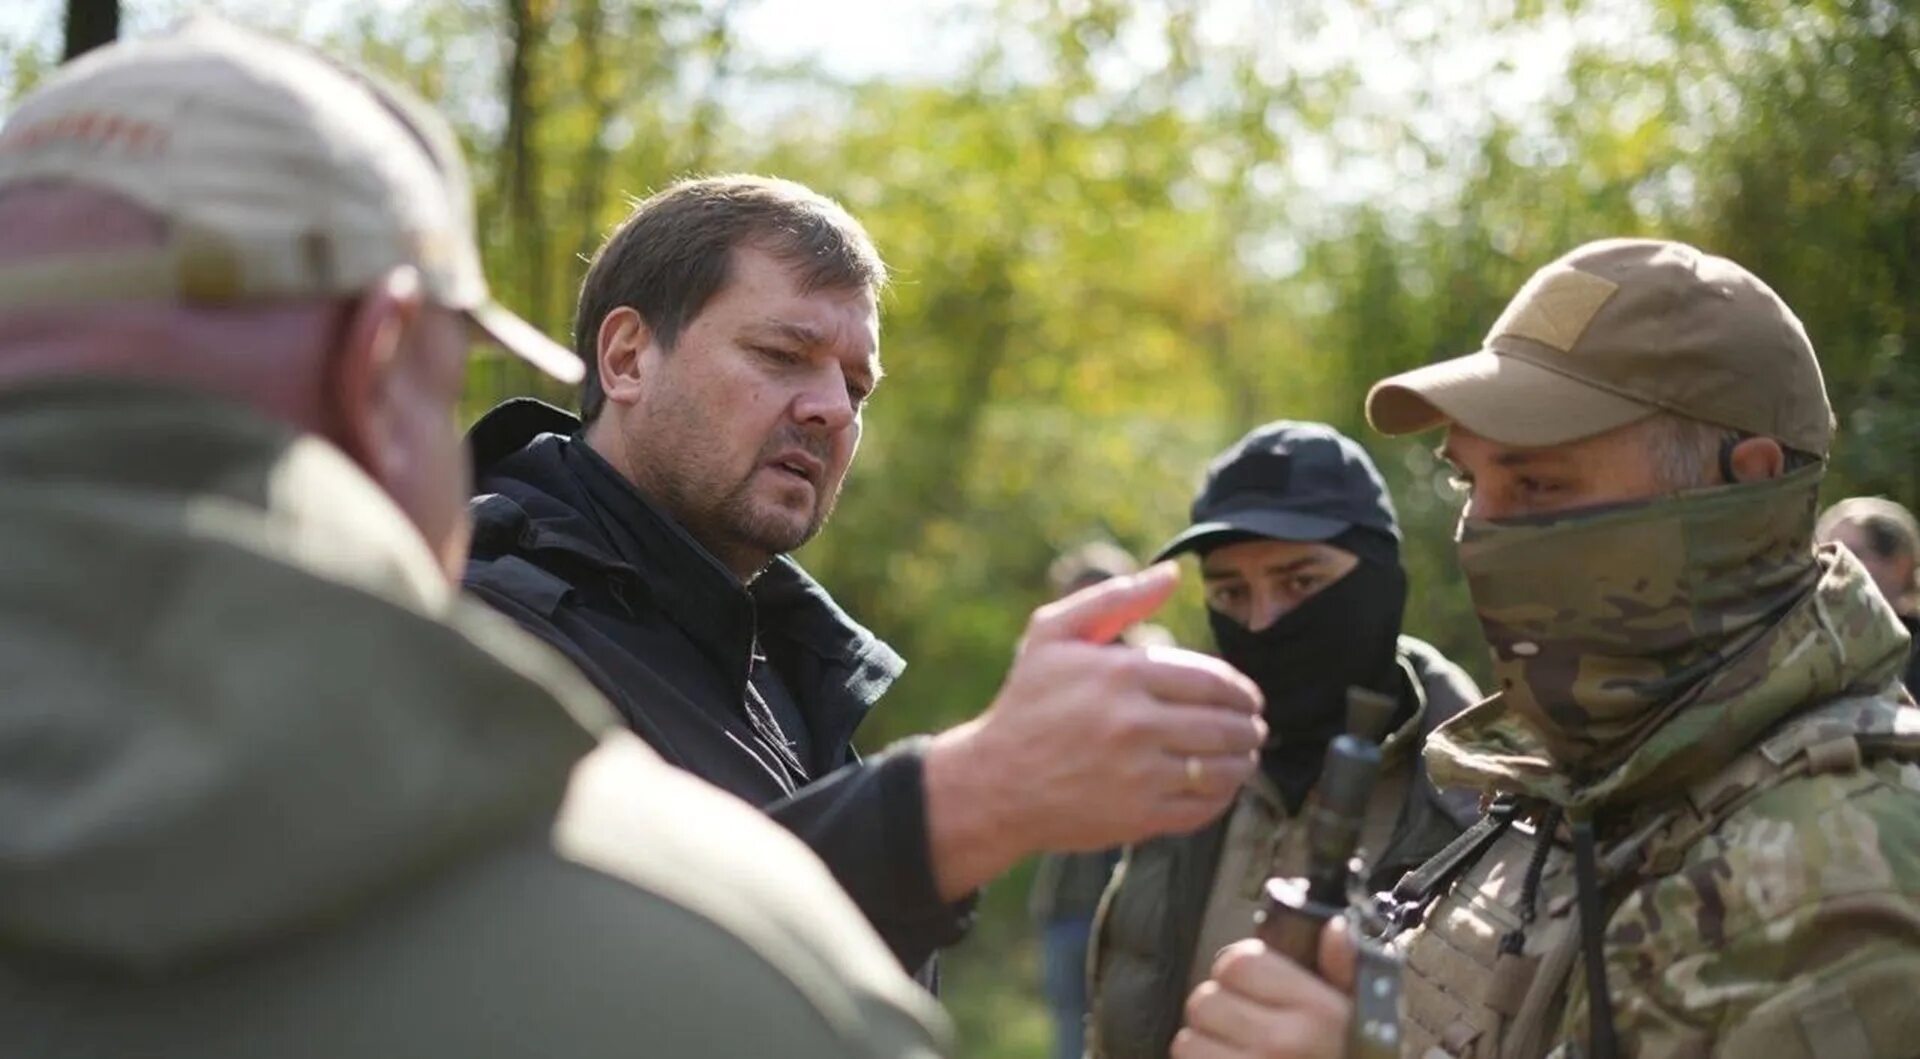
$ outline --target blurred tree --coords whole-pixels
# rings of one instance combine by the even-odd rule
[[[67,0],[63,60],[71,60],[94,48],[113,42],[119,34],[120,6],[117,0]]]
[[[503,87],[506,106],[506,124],[500,151],[500,163],[505,190],[500,203],[501,219],[517,246],[518,285],[530,299],[523,308],[538,324],[551,327],[557,317],[550,302],[555,289],[549,279],[552,263],[548,237],[550,219],[540,198],[543,153],[534,149],[536,125],[545,109],[543,100],[535,98],[532,68],[543,48],[550,21],[547,4],[539,0],[505,0],[509,50]],[[599,50],[596,39],[581,42],[590,60],[597,60]],[[597,18],[599,6],[590,4],[585,9]]]

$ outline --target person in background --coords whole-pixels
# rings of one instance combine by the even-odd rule
[[[1029,900],[1030,917],[1041,935],[1042,987],[1055,1025],[1055,1059],[1079,1059],[1084,1054],[1088,944],[1095,913],[1120,854],[1117,848],[1085,852],[1043,854],[1037,866]],[[1113,578],[1136,574],[1138,562],[1121,547],[1106,541],[1093,541],[1058,556],[1047,571],[1049,585],[1056,600]],[[1123,632],[1121,641],[1133,646],[1172,645],[1174,639],[1160,626],[1142,623]]]
[[[947,732],[903,741],[861,760],[853,735],[905,665],[788,555],[824,528],[860,444],[865,409],[881,380],[878,299],[887,272],[864,229],[837,204],[793,182],[739,175],[680,181],[640,203],[598,252],[582,286],[574,342],[588,368],[579,418],[529,400],[504,403],[472,428],[479,491],[469,588],[570,657],[619,707],[630,725],[668,760],[760,806],[818,852],[906,966],[933,985],[932,954],[965,933],[978,887],[1034,852],[1097,850],[1150,835],[1192,830],[1220,812],[1249,771],[1262,736],[1257,690],[1229,666],[1193,652],[1108,645],[1172,594],[1178,575],[1170,566],[1102,583],[1037,611],[996,695],[980,716]]]
[[[473,237],[469,185],[452,129],[412,95],[316,53],[219,22],[193,22],[177,33],[100,48],[47,77],[0,127],[0,798],[0,1045],[8,1059],[211,1059],[457,1056],[467,1059],[730,1059],[760,1055],[924,1059],[944,1052],[948,1026],[812,854],[750,807],[668,766],[631,735],[571,664],[456,588],[466,549],[466,466],[456,416],[473,342],[500,344],[565,382],[580,377],[580,362],[490,300]]]
[[[1893,501],[1876,497],[1855,497],[1842,500],[1824,511],[1816,525],[1815,542],[1842,544],[1857,557],[1914,641],[1903,680],[1910,691],[1920,686],[1920,592],[1920,569],[1915,565],[1920,556],[1920,528],[1910,510]]]
[[[1348,691],[1361,688],[1391,700],[1393,712],[1381,733],[1384,764],[1361,831],[1366,885],[1383,890],[1453,840],[1475,814],[1475,799],[1466,792],[1441,793],[1428,779],[1421,752],[1430,733],[1480,698],[1471,679],[1432,646],[1400,632],[1407,587],[1394,508],[1376,467],[1359,444],[1323,424],[1279,421],[1255,429],[1213,460],[1191,508],[1191,524],[1162,549],[1159,558],[1197,554],[1214,641],[1222,656],[1261,686],[1270,738],[1255,772],[1226,816],[1193,833],[1157,839],[1129,848],[1100,911],[1091,964],[1093,1055],[1102,1059],[1163,1058],[1181,1023],[1184,998],[1209,972],[1215,952],[1251,933],[1267,877],[1298,874],[1307,864],[1302,810],[1313,794],[1330,741],[1347,729]]]

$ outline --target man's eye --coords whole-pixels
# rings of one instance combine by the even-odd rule
[[[1558,488],[1557,484],[1526,476],[1521,476],[1516,483],[1520,491],[1527,494],[1543,494],[1553,492]]]
[[[864,404],[871,394],[871,388],[855,383],[849,382],[846,388],[849,398],[856,407]]]
[[[1304,596],[1316,590],[1321,583],[1321,579],[1317,576],[1297,576],[1288,580],[1285,585],[1286,591],[1295,596]]]
[[[1211,599],[1214,609],[1223,610],[1230,608],[1243,601],[1246,593],[1245,587],[1237,586],[1224,586],[1212,590]]]
[[[800,363],[804,358],[796,351],[779,347],[760,346],[753,348],[755,352],[761,356],[778,364],[791,366]]]

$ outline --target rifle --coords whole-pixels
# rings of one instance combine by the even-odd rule
[[[1352,900],[1351,883],[1359,867],[1356,851],[1382,757],[1379,742],[1396,704],[1388,697],[1357,688],[1349,689],[1348,731],[1329,744],[1325,765],[1306,811],[1308,862],[1304,876],[1268,879],[1262,910],[1256,920],[1256,933],[1271,948],[1318,976],[1318,950],[1321,931],[1330,920],[1346,914]],[[1391,1059],[1399,1054],[1399,957],[1356,929],[1354,935],[1359,953],[1346,1055],[1351,1059]]]

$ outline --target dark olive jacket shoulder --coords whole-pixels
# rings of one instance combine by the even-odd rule
[[[333,1059],[367,1057],[736,1059],[741,1056],[922,1059],[945,1053],[945,1021],[810,853],[751,809],[665,764],[626,733],[577,669],[450,585],[420,532],[384,491],[339,449],[228,400],[149,383],[74,379],[7,385],[0,397],[0,891],[0,1054],[9,1059]]]
[[[800,566],[783,556],[746,588],[673,521],[624,482],[575,435],[580,423],[570,415],[534,401],[519,399],[488,412],[468,436],[476,468],[473,557],[464,580],[470,590],[567,655],[614,702],[632,728],[669,761],[761,807],[814,848],[906,966],[915,969],[966,931],[969,908],[940,901],[931,867],[918,746],[910,740],[862,762],[851,745],[855,730],[905,666],[893,649],[850,618]],[[747,704],[749,670],[756,642],[806,720],[811,753],[799,778],[773,758]]]

